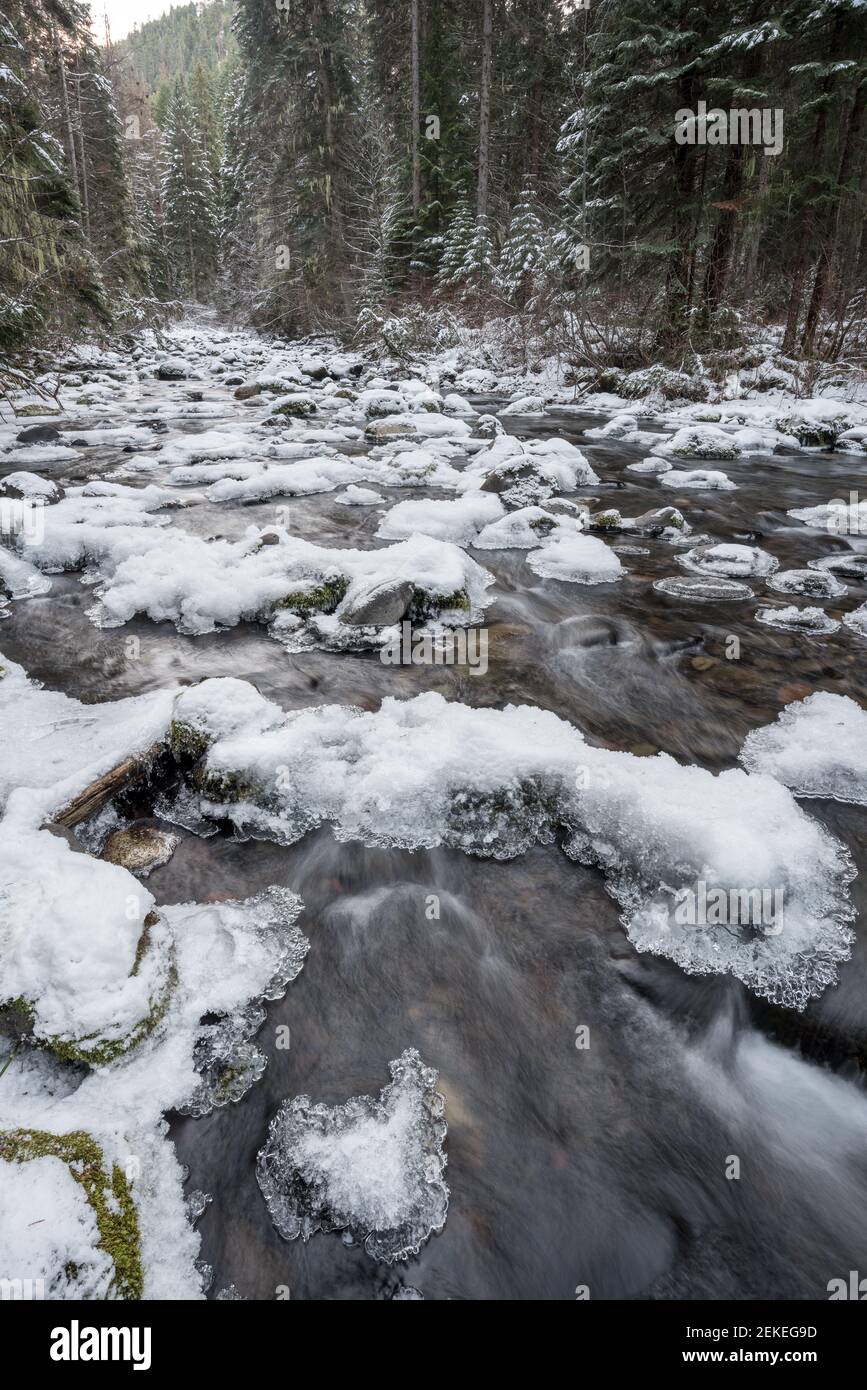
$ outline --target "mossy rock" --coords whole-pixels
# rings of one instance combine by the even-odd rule
[[[590,524],[593,529],[604,530],[621,530],[623,522],[622,516],[618,509],[613,508],[591,514]]]
[[[15,410],[15,414],[16,418],[28,418],[44,416],[61,415],[60,407],[48,402],[33,402],[18,406]]]
[[[142,1298],[144,1283],[138,1215],[128,1180],[118,1165],[114,1163],[109,1173],[102,1148],[93,1136],[82,1130],[56,1135],[43,1130],[17,1129],[0,1134],[0,1159],[12,1163],[23,1163],[43,1157],[56,1158],[66,1164],[73,1179],[80,1185],[95,1216],[100,1236],[97,1246],[109,1256],[114,1267],[113,1296],[123,1300],[138,1300]]]
[[[34,1040],[38,1045],[46,1047],[62,1060],[85,1064],[93,1068],[109,1065],[136,1049],[147,1037],[151,1036],[166,1014],[177,983],[177,970],[172,957],[161,989],[150,1001],[150,1011],[135,1024],[128,1034],[119,1039],[106,1039],[97,1034],[71,1039],[56,1037]],[[145,918],[130,976],[135,977],[139,974],[142,964],[152,948],[151,930],[159,921],[158,912],[150,911]]]
[[[168,737],[169,746],[176,761],[182,765],[188,765],[196,762],[207,753],[213,739],[198,726],[176,719],[171,721]]]
[[[343,599],[349,587],[349,581],[344,575],[338,575],[311,586],[288,594],[274,604],[274,612],[287,610],[303,616],[315,613],[331,614]]]
[[[417,621],[444,612],[456,610],[469,613],[471,608],[469,596],[466,590],[462,588],[445,595],[432,594],[416,587],[413,592],[408,612],[411,619]]]
[[[311,397],[299,395],[272,406],[273,414],[279,416],[306,417],[313,414],[316,409],[316,401]]]
[[[32,1005],[25,998],[20,997],[0,1002],[0,1035],[17,1039],[28,1038],[32,1036],[34,1024],[34,1011]]]
[[[230,770],[216,770],[203,765],[195,770],[191,779],[196,788],[207,800],[219,803],[233,803],[256,800],[259,790],[255,784],[244,779],[240,773]]]

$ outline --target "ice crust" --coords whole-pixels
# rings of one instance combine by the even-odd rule
[[[843,846],[800,809],[788,790],[770,777],[682,766],[664,753],[650,759],[589,746],[576,728],[547,711],[511,705],[502,710],[472,709],[430,693],[403,702],[387,698],[376,713],[332,705],[285,715],[264,699],[256,708],[257,734],[240,732],[227,709],[227,690],[205,682],[195,690],[196,723],[214,737],[203,763],[199,808],[204,817],[230,822],[239,834],[291,843],[325,821],[338,839],[409,849],[447,845],[468,853],[507,859],[562,835],[567,854],[604,870],[608,891],[621,906],[628,935],[638,948],[670,957],[690,973],[732,973],[759,994],[800,1009],[831,982],[851,949],[850,860]],[[777,937],[681,927],[675,919],[675,894],[701,880],[727,889],[782,888],[786,898],[786,930]],[[220,798],[221,789],[241,782],[245,794]],[[179,697],[176,717],[185,719],[187,691]]]
[[[801,797],[822,797],[867,806],[867,712],[851,698],[821,691],[799,702],[787,705],[774,723],[749,733],[739,758],[746,770],[771,775]]]
[[[442,1231],[447,1215],[449,1191],[442,1177],[447,1160],[443,1149],[446,1132],[443,1097],[436,1091],[437,1072],[423,1064],[417,1051],[411,1047],[388,1065],[392,1080],[376,1098],[364,1094],[332,1108],[302,1095],[284,1103],[270,1124],[268,1138],[257,1158],[257,1180],[275,1227],[286,1240],[308,1239],[318,1231],[345,1231],[372,1258],[389,1265],[417,1254],[432,1234]]]

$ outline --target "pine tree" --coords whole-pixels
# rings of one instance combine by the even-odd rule
[[[548,270],[550,262],[550,240],[540,216],[536,196],[532,185],[526,185],[519,202],[514,208],[496,269],[495,282],[497,289],[519,307],[525,303],[541,276]]]
[[[164,237],[174,282],[179,293],[191,295],[195,300],[209,292],[217,270],[218,228],[216,190],[195,117],[185,86],[178,82],[169,105],[163,137],[163,167],[161,194],[164,213]]]

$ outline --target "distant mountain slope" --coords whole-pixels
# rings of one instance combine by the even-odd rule
[[[132,67],[152,92],[177,78],[190,75],[200,63],[207,70],[215,71],[237,50],[230,24],[234,7],[232,0],[211,0],[210,3],[192,3],[172,8],[166,15],[148,22],[115,45],[116,54]]]

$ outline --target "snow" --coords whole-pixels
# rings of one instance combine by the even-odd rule
[[[108,1253],[99,1247],[100,1235],[94,1209],[88,1202],[83,1186],[75,1180],[67,1164],[57,1157],[45,1156],[18,1163],[0,1161],[0,1250],[3,1256],[0,1277],[27,1281],[41,1281],[41,1295],[34,1292],[32,1296],[50,1300],[77,1299],[107,1299],[112,1293],[113,1263]]]
[[[709,424],[704,424],[685,427],[677,431],[674,436],[659,445],[658,452],[680,459],[727,460],[735,460],[741,455],[741,448],[731,435]]]
[[[419,534],[464,546],[474,544],[479,533],[485,526],[502,518],[505,510],[499,498],[494,493],[469,492],[454,500],[415,500],[398,503],[387,512],[380,523],[377,535],[385,539],[403,539]]]
[[[291,595],[342,577],[352,586],[407,580],[429,595],[444,596],[466,589],[472,608],[483,607],[492,600],[484,593],[494,578],[453,545],[418,535],[381,550],[328,549],[291,536],[283,528],[266,528],[278,536],[278,544],[262,545],[260,529],[251,526],[240,541],[206,540],[180,530],[161,533],[149,546],[141,535],[102,550],[97,605],[88,613],[99,627],[120,626],[139,612],[157,622],[172,621],[181,632],[197,635],[249,621],[271,621],[278,606]]]
[[[0,480],[0,492],[6,492],[13,488],[20,493],[22,497],[34,501],[41,501],[50,502],[56,499],[59,494],[58,486],[54,481],[26,471],[16,471],[8,474]]]
[[[318,1231],[344,1230],[374,1259],[390,1264],[417,1254],[429,1237],[444,1228],[450,1194],[442,1176],[447,1161],[442,1147],[446,1133],[443,1098],[435,1091],[437,1073],[423,1064],[416,1049],[408,1049],[388,1066],[392,1079],[377,1098],[356,1096],[340,1106],[330,1107],[300,1095],[284,1103],[270,1124],[268,1139],[257,1157],[257,1180],[275,1226],[284,1239],[308,1239]]]
[[[734,491],[737,485],[730,480],[726,474],[718,470],[681,470],[673,469],[660,476],[660,482],[665,486],[675,488]]]
[[[619,557],[602,541],[595,537],[579,533],[570,535],[560,533],[527,556],[527,563],[535,573],[544,578],[553,578],[575,583],[594,585],[619,579],[625,572]]]
[[[832,618],[821,609],[814,607],[805,607],[799,610],[794,604],[786,607],[758,609],[755,620],[763,625],[787,631],[800,632],[810,635],[831,634],[839,630],[840,622]]]
[[[132,1186],[141,1228],[146,1298],[201,1298],[201,1281],[195,1266],[199,1243],[185,1216],[181,1171],[164,1136],[163,1113],[175,1106],[200,1114],[241,1095],[265,1063],[250,1039],[262,1022],[256,1001],[279,996],[302,966],[308,943],[295,925],[301,900],[281,886],[244,901],[154,907],[153,895],[126,870],[81,852],[41,826],[98,776],[166,736],[176,696],[174,688],[114,704],[83,705],[61,694],[36,688],[16,664],[5,660],[0,687],[0,717],[11,738],[0,772],[4,812],[0,830],[0,895],[3,899],[0,1000],[22,996],[31,1003],[36,1037],[69,1039],[85,1050],[115,1042],[123,1049],[113,1063],[101,1064],[71,1087],[46,1053],[26,1051],[4,1070],[0,1129],[36,1128],[59,1134],[82,1129],[94,1136],[111,1164],[135,1155],[140,1175]],[[6,1236],[20,1199],[48,1202],[53,1217],[43,1250],[47,1284],[58,1297],[84,1297],[80,1286],[64,1286],[65,1252],[86,1216],[65,1184],[65,1165],[34,1168],[34,1159],[0,1182],[0,1227]],[[244,682],[229,682],[227,699],[246,727],[262,729],[261,698]],[[128,1037],[157,999],[162,1007],[149,1033]],[[81,1228],[81,1280],[89,1279],[85,1248],[94,1231]],[[146,912],[157,912],[149,927],[146,947],[134,967]],[[196,692],[186,691],[191,714],[196,714]],[[213,1047],[213,1030],[232,1035]],[[205,1016],[222,1015],[222,1023],[200,1024]],[[24,1276],[41,1269],[36,1253]]]
[[[555,838],[559,827],[567,827],[566,854],[602,868],[609,892],[622,907],[625,928],[636,947],[668,956],[690,973],[732,973],[760,995],[799,1009],[829,985],[851,949],[850,861],[843,846],[799,808],[789,792],[772,778],[732,770],[716,774],[680,764],[666,754],[643,758],[589,746],[579,731],[551,713],[525,705],[502,710],[468,708],[432,692],[403,702],[387,698],[376,713],[332,705],[293,713],[261,734],[239,733],[212,743],[204,761],[208,775],[236,774],[255,791],[246,800],[214,801],[200,795],[201,813],[233,824],[237,832],[290,843],[327,821],[338,839],[409,849],[442,845],[506,859]],[[729,889],[777,888],[784,894],[786,930],[778,936],[748,933],[742,938],[677,924],[676,894],[700,880]],[[224,707],[226,694],[202,683],[195,699]],[[177,701],[182,718],[186,692]]]
[[[334,500],[342,505],[349,506],[373,506],[384,503],[385,499],[382,495],[371,489],[359,487],[353,483],[346,487],[343,492],[337,495]]]
[[[521,396],[502,409],[498,413],[502,416],[521,416],[542,414],[545,409],[545,403],[541,398],[532,396]]]
[[[814,528],[826,530],[833,534],[863,536],[867,536],[867,500],[846,502],[840,499],[836,499],[814,507],[792,509],[787,514]]]
[[[787,705],[774,723],[749,734],[741,751],[740,760],[748,771],[767,774],[787,786],[799,797],[818,797],[867,806],[867,712],[851,698],[821,691],[799,702]]]
[[[700,545],[678,555],[677,562],[687,569],[703,575],[718,576],[740,579],[769,576],[777,570],[779,563],[776,558],[757,547],[734,543],[722,543],[710,545]]]
[[[488,523],[479,533],[473,543],[474,548],[495,550],[512,548],[535,549],[548,532],[574,530],[586,513],[578,513],[575,518],[551,513],[540,507],[531,506],[517,509],[508,513],[499,520]]]

